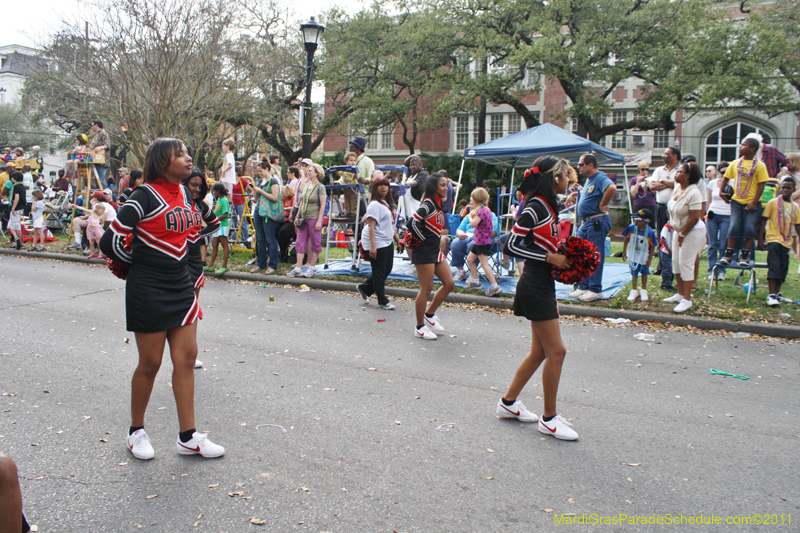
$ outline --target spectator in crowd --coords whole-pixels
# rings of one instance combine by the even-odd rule
[[[664,165],[655,170],[649,182],[649,189],[656,193],[656,209],[655,213],[656,221],[656,233],[660,235],[661,229],[668,219],[667,205],[673,192],[674,186],[674,177],[677,170],[677,166],[681,159],[681,154],[680,150],[674,147],[668,147],[664,152],[662,158]],[[660,263],[655,273],[657,275],[661,273],[661,266]]]
[[[9,231],[13,239],[11,246],[18,250],[22,248],[22,236],[21,221],[23,214],[26,201],[26,191],[23,182],[23,174],[19,171],[14,171],[11,175],[11,179],[14,183],[10,197],[9,205],[10,211],[8,226]]]
[[[453,240],[450,242],[449,249],[451,260],[450,266],[457,268],[454,277],[454,281],[466,281],[470,275],[468,272],[470,267],[465,268],[466,260],[474,245],[474,232],[475,228],[471,225],[469,214],[472,211],[467,211],[455,233]],[[492,215],[493,238],[497,237],[497,229],[499,229],[499,221],[495,213],[491,213]],[[470,201],[468,210],[472,204]]]
[[[362,184],[369,184],[375,168],[374,161],[365,155],[366,147],[366,140],[360,137],[354,137],[349,144],[348,151],[356,154],[356,165],[358,169],[358,182]]]
[[[220,228],[213,234],[212,243],[212,251],[208,266],[203,268],[206,271],[213,272],[219,276],[228,271],[229,245],[228,239],[230,234],[230,204],[228,200],[229,194],[224,183],[220,182],[211,187],[215,202],[214,214],[220,222]],[[220,244],[222,246],[223,252],[222,266],[216,270],[214,266]]]
[[[54,184],[54,188],[58,191],[69,192],[71,187],[69,181],[65,176],[65,169],[58,169],[58,178]]]
[[[776,179],[783,168],[789,168],[792,164],[789,158],[779,151],[775,146],[764,143],[762,135],[754,132],[749,134],[744,138],[752,138],[759,142],[760,148],[757,155],[758,159],[764,163],[769,178]]]
[[[467,264],[470,271],[470,276],[465,283],[465,289],[482,288],[477,269],[476,262],[480,262],[485,276],[490,283],[490,287],[486,291],[486,295],[490,297],[500,293],[501,291],[494,274],[488,263],[488,258],[492,251],[492,244],[493,236],[496,232],[495,218],[493,213],[486,205],[489,201],[489,193],[483,187],[478,187],[471,193],[470,212],[467,218],[474,231],[473,238],[473,245],[467,257]]]
[[[647,289],[647,278],[650,273],[649,269],[656,249],[658,245],[656,237],[651,225],[654,217],[649,209],[644,208],[635,212],[632,216],[633,223],[623,230],[622,235],[624,239],[622,254],[623,260],[628,260],[632,279],[632,288],[627,299],[630,302],[634,302],[639,297],[643,303],[649,300]],[[641,290],[637,290],[637,277],[641,275]],[[628,254],[628,243],[633,242],[629,256]]]
[[[324,170],[320,164],[313,164],[306,169],[306,176],[295,202],[298,209],[293,221],[296,227],[297,236],[295,246],[297,261],[294,268],[286,275],[292,277],[303,276],[310,278],[316,275],[316,263],[321,252],[321,233],[327,200],[326,187],[319,182],[324,175]],[[307,269],[304,273],[302,269],[308,253]]]
[[[271,177],[277,177],[281,185],[283,185],[283,182],[279,155],[273,154],[268,157],[269,168],[271,173]]]
[[[24,210],[24,216],[29,216],[32,200],[32,194],[35,189],[35,184],[31,168],[29,164],[25,163],[22,167],[23,179],[23,184],[26,190],[26,204]]]
[[[118,186],[116,192],[120,193],[129,187],[129,183],[130,177],[128,168],[124,167],[118,168]]]
[[[12,161],[12,152],[10,147],[6,147],[2,156],[2,161],[6,163]]]
[[[373,177],[371,184],[371,200],[367,207],[365,215],[367,226],[362,234],[361,243],[363,250],[368,254],[371,268],[371,274],[363,284],[357,284],[356,288],[363,299],[368,302],[371,295],[376,294],[379,308],[392,311],[395,307],[385,295],[385,281],[393,269],[394,244],[399,242],[399,238],[395,230],[394,222],[396,218],[389,182],[386,178],[378,177]]]
[[[730,198],[721,194],[723,177],[728,167],[727,161],[718,163],[718,171],[713,166],[709,167],[713,171],[713,175],[707,167],[707,174],[714,177],[708,184],[707,200],[708,210],[706,216],[706,223],[708,247],[707,257],[708,261],[708,270],[707,274],[710,278],[718,259],[722,257],[726,245],[731,211]],[[725,280],[725,267],[721,266],[717,268],[717,280]]]
[[[85,154],[88,149],[87,147],[89,139],[86,134],[78,134],[72,149],[68,151],[68,155],[73,155]],[[68,175],[77,175],[79,159],[68,159],[65,165],[65,168]]]
[[[117,187],[113,177],[109,176],[106,180],[106,186],[105,190],[109,190],[111,192],[109,201],[114,202],[116,199],[117,191]]]
[[[223,162],[219,169],[220,179],[219,181],[224,184],[228,195],[228,201],[230,202],[233,188],[237,181],[236,168],[236,162],[233,152],[235,149],[235,142],[230,139],[226,139],[222,144]],[[230,219],[227,223],[230,224]]]
[[[243,167],[240,165],[236,165],[236,179],[231,192],[232,202],[231,217],[232,215],[231,235],[230,240],[235,247],[237,240],[237,236],[241,236],[239,242],[243,242],[246,248],[251,248],[249,230],[247,222],[244,218],[244,211],[245,203],[250,200],[247,194],[249,187],[253,183],[251,176],[243,176]],[[238,229],[241,224],[241,230]]]
[[[91,131],[94,134],[89,145],[89,150],[96,154],[104,153],[110,149],[110,138],[108,133],[103,128],[103,122],[100,120],[95,120],[91,122]],[[105,178],[108,168],[107,164],[93,164],[101,183],[105,183]]]
[[[652,213],[656,208],[656,198],[655,194],[649,187],[649,163],[645,161],[640,161],[637,166],[639,173],[630,180],[630,193],[633,198],[633,211],[637,212],[645,208]],[[652,216],[649,224],[652,229],[656,230],[656,217]]]
[[[143,173],[142,169],[136,168],[130,172],[129,187],[123,190],[119,197],[118,205],[121,207],[126,202],[130,195],[136,187],[141,186],[143,182]]]
[[[731,204],[731,217],[728,232],[727,247],[720,263],[728,266],[734,259],[735,249],[739,238],[744,238],[744,247],[741,251],[738,263],[742,266],[748,266],[751,259],[750,254],[760,222],[761,214],[761,208],[760,201],[765,185],[769,178],[765,164],[756,158],[760,143],[754,138],[746,137],[739,146],[740,158],[731,163],[721,183],[721,190],[731,181],[734,191]]]
[[[281,179],[273,173],[268,162],[263,161],[258,164],[259,181],[257,185],[248,184],[248,192],[254,196],[255,205],[253,218],[256,234],[257,265],[251,269],[252,274],[268,268],[264,273],[268,275],[276,272],[279,259],[279,247],[277,238],[278,226],[283,221],[284,213],[281,192]],[[269,265],[266,264],[269,258]]]
[[[86,233],[88,241],[88,249],[89,251],[88,258],[104,258],[99,246],[104,231],[103,227],[107,224],[107,217],[103,202],[98,201],[91,210],[73,204],[72,207],[86,213],[85,224]]]
[[[28,251],[44,251],[44,233],[43,229],[44,199],[44,195],[41,190],[35,190],[33,193],[33,204],[31,208],[31,214],[33,233],[33,238],[32,243]],[[39,245],[37,248],[37,241]]]
[[[295,227],[292,221],[292,211],[294,207],[295,191],[288,183],[281,188],[281,195],[284,207],[284,217],[280,224],[277,232],[277,236],[280,253],[280,262],[289,262],[289,250],[291,243],[295,236]]]
[[[769,290],[766,303],[771,307],[776,307],[783,301],[793,301],[784,297],[780,292],[781,286],[785,282],[789,266],[789,252],[791,245],[792,226],[800,234],[800,207],[790,199],[796,188],[796,183],[793,177],[785,176],[781,182],[778,197],[769,201],[765,209],[760,223],[759,240],[759,250],[767,250],[768,275],[767,275]],[[766,246],[763,238],[766,225]]]
[[[663,300],[677,304],[673,311],[680,314],[692,307],[691,293],[696,263],[705,239],[705,225],[702,220],[704,199],[697,185],[702,178],[702,171],[698,162],[680,164],[675,175],[676,188],[671,198],[668,207],[671,225],[675,231],[671,248],[673,269],[678,284],[678,293]]]
[[[23,148],[17,146],[14,150],[14,155],[12,160],[19,163],[20,161],[25,159],[24,152]]]
[[[344,202],[345,218],[351,220],[355,220],[358,206],[358,194],[356,190],[351,188],[342,189],[344,197]],[[355,173],[342,171],[338,173],[340,178],[335,182],[341,185],[352,185],[358,183],[356,179]],[[349,152],[344,155],[344,164],[347,166],[356,166],[357,156],[356,152]]]
[[[676,291],[673,286],[674,276],[672,264],[672,244],[674,232],[671,225],[667,222],[662,229],[659,241],[660,246],[659,250],[660,258],[660,262],[663,266],[661,274],[661,289],[670,292]]]
[[[594,301],[602,297],[602,278],[605,255],[605,241],[611,226],[611,221],[608,212],[608,204],[614,196],[616,187],[607,175],[597,169],[597,158],[591,154],[583,154],[578,165],[578,170],[586,179],[576,210],[576,217],[579,222],[578,237],[586,239],[594,243],[600,255],[600,265],[592,275],[579,283],[577,289],[568,295],[586,302]]]
[[[423,167],[422,159],[417,154],[412,154],[405,159],[403,164],[408,168],[408,172],[405,184],[409,187],[407,194],[403,196],[406,217],[418,210],[426,189],[426,182],[428,178],[428,172]],[[412,263],[409,269],[405,270],[405,274],[411,276],[416,276],[417,271],[416,266],[413,262],[413,252],[410,248],[406,247],[407,254]]]
[[[116,207],[108,200],[111,196],[110,191],[106,190],[102,191],[95,191],[92,196],[100,203],[102,204],[106,214],[107,223],[105,224],[104,229],[107,229],[108,225],[116,219]]]

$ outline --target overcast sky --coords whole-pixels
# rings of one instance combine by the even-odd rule
[[[7,21],[15,21],[19,23],[5,24],[0,35],[0,46],[15,44],[31,47],[39,47],[48,41],[51,32],[58,29],[64,18],[74,19],[81,9],[88,9],[87,2],[79,0],[30,0],[24,1],[4,2],[3,11],[3,19]],[[293,0],[278,0],[278,4],[289,11],[288,21],[304,22],[311,16],[315,16],[337,4],[352,13],[365,4],[364,0],[304,0],[300,3]]]

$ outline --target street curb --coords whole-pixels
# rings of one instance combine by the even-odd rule
[[[648,321],[681,326],[690,326],[705,330],[727,330],[790,339],[800,339],[800,327],[757,323],[742,323],[688,316],[609,309],[559,303],[560,314],[581,317],[606,318],[624,318],[634,321]],[[357,281],[347,282],[314,278],[291,278],[283,276],[256,274],[229,271],[221,276],[205,274],[209,278],[227,279],[267,283],[277,283],[297,286],[305,285],[313,289],[357,293],[356,288]],[[513,302],[513,298],[490,297],[452,292],[445,301],[452,303],[473,304],[501,309],[511,309]],[[26,251],[0,248],[0,255],[4,255],[48,259],[90,264],[105,264],[105,259],[89,259],[78,255]],[[416,299],[417,290],[394,287],[386,287],[386,295]]]

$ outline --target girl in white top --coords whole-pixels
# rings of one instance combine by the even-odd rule
[[[692,308],[691,293],[695,264],[705,240],[705,225],[702,221],[704,198],[696,184],[702,179],[702,169],[696,161],[679,165],[675,177],[676,187],[668,204],[670,223],[674,230],[672,249],[673,270],[679,291],[673,296],[663,300],[677,303],[674,312],[680,313]]]
[[[44,196],[41,190],[36,189],[32,193],[32,199],[31,214],[33,230],[33,239],[32,244],[28,251],[44,251],[44,233],[43,228]],[[38,240],[40,246],[36,246]]]
[[[389,181],[380,173],[380,177],[374,177],[381,171],[376,171],[373,175],[370,188],[371,200],[367,207],[366,214],[366,227],[362,235],[361,242],[362,247],[368,254],[371,267],[371,276],[362,284],[357,285],[357,290],[366,302],[373,293],[377,297],[379,307],[386,310],[391,310],[395,308],[385,295],[385,280],[391,272],[393,267],[394,244],[400,242],[394,226],[395,214]]]

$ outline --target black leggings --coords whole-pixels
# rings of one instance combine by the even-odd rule
[[[384,305],[390,302],[385,295],[385,281],[392,270],[393,266],[394,247],[391,243],[389,246],[377,249],[375,259],[370,259],[371,271],[371,276],[360,286],[365,294],[369,296],[375,294],[380,305]]]

